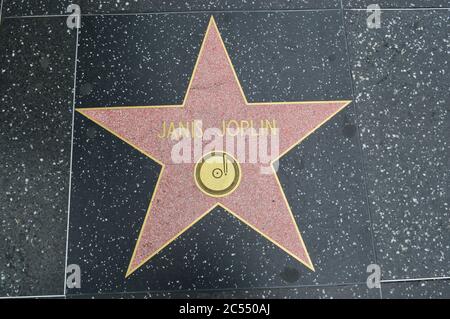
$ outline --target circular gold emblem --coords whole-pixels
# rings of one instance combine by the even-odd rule
[[[239,184],[241,175],[241,170],[237,161],[230,155],[224,152],[218,151],[214,151],[203,156],[196,165],[194,174],[195,181],[200,190],[210,196],[217,197],[223,197],[233,192]]]

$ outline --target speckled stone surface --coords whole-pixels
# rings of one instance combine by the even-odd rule
[[[450,81],[448,51],[450,45],[447,28],[449,12],[444,10],[432,11],[383,11],[381,29],[366,29],[365,12],[346,12],[346,18],[357,109],[365,160],[369,200],[373,218],[378,260],[381,265],[384,279],[395,279],[442,276],[450,276],[450,216],[448,187],[449,155],[448,139],[450,130],[449,110],[450,96],[448,85]]]
[[[168,1],[156,0],[158,1],[150,0],[120,1],[111,3],[111,1],[103,0],[84,0],[83,6],[91,13],[120,12],[150,12],[179,11],[203,11],[201,10],[214,11],[243,10],[272,10],[315,9],[339,8],[339,0],[290,0],[286,1],[278,0],[253,0],[249,1],[227,0],[220,0],[204,1],[200,0],[178,1],[174,0]]]
[[[84,271],[82,288],[68,293],[80,293],[188,289],[219,289],[366,282],[366,266],[374,260],[361,168],[360,147],[357,140],[353,109],[350,105],[282,159],[279,177],[295,216],[314,261],[316,272],[311,272],[274,245],[221,209],[214,210],[126,280],[124,275],[154,184],[150,183],[132,191],[113,181],[128,171],[131,176],[149,181],[159,173],[158,165],[135,151],[80,115],[76,115],[74,166],[74,205],[71,214],[69,262],[79,264]],[[81,107],[129,105],[133,96],[137,105],[181,103],[208,20],[210,15],[184,15],[85,17],[80,41],[79,88],[86,83],[94,83],[87,94],[76,99]],[[256,13],[214,15],[249,101],[288,101],[342,99],[351,95],[350,80],[345,58],[345,46],[339,11],[280,14]],[[134,155],[154,168],[142,171],[130,160],[125,170],[120,162],[114,167],[117,158],[101,155],[101,165],[97,159],[103,148],[118,157]],[[159,53],[162,63],[173,65],[177,72],[168,70],[164,73],[145,72]],[[127,30],[140,30],[133,37],[121,36],[120,42],[111,37],[112,26],[119,26],[122,35]],[[163,48],[147,45],[158,29],[164,30]],[[134,84],[136,65],[142,68],[140,80],[142,89],[138,90]],[[93,129],[102,133],[103,138],[90,139],[86,142],[86,132]],[[101,231],[94,236],[92,229],[97,229],[96,214],[102,214]],[[121,72],[101,72],[100,60],[108,71],[112,62]],[[158,88],[161,94],[146,94],[145,86],[152,90]],[[109,201],[121,203],[126,209],[110,206]],[[90,190],[88,202],[84,199],[86,188]],[[105,173],[104,168],[113,169],[116,173]],[[137,44],[138,52],[129,51]],[[118,225],[111,232],[109,224]],[[106,188],[113,183],[114,192]],[[184,38],[192,33],[191,42]],[[106,260],[101,251],[108,251]],[[93,81],[100,76],[104,81]],[[130,195],[139,197],[130,201]],[[93,181],[103,187],[91,185]],[[177,43],[175,35],[183,42]]]
[[[67,14],[66,9],[70,4],[75,3],[79,3],[82,1],[58,0],[35,0],[31,1],[25,0],[3,0],[3,5],[2,16],[22,16],[45,15],[54,15]]]
[[[4,19],[0,27],[0,116],[1,120],[0,141],[1,150],[0,155],[0,296],[17,295],[62,294],[64,286],[64,263],[65,259],[69,169],[72,113],[72,96],[74,61],[75,33],[67,29],[64,19],[31,18],[26,20]]]
[[[206,30],[209,15],[183,15],[121,16],[98,16],[86,17],[82,19],[82,33],[80,39],[79,58],[77,84],[77,107],[89,107],[131,105],[161,105],[170,101],[174,104],[181,104],[196,60],[203,36],[202,30]]]
[[[381,288],[383,294],[383,298],[394,299],[450,299],[450,279],[443,280],[436,280],[408,282],[383,283]]]
[[[210,14],[179,14],[175,15],[129,16],[100,16],[84,17],[80,40],[77,107],[88,107],[130,105],[162,105],[170,101],[174,104],[181,104],[195,63],[201,42],[209,20]],[[339,11],[282,14],[248,13],[218,14],[214,15],[221,29],[222,35],[248,100],[253,101],[263,101],[339,100],[348,98],[351,92],[345,52],[344,37]]]
[[[366,9],[369,5],[374,4],[378,4],[382,8],[440,8],[449,7],[449,3],[448,0],[376,0],[378,1],[370,0],[341,0],[345,8],[353,8]]]
[[[92,295],[69,295],[68,298],[90,298],[94,299],[101,298],[124,299],[362,299],[378,299],[380,296],[379,289],[369,289],[364,285],[346,285],[342,286],[305,287],[291,288],[258,289],[248,290],[194,291],[187,292],[133,293],[112,294]]]
[[[77,1],[63,0],[4,0],[4,15],[9,16],[45,15],[50,14],[66,14],[66,9],[68,5],[74,3],[79,5],[82,13],[87,14],[124,13],[176,12],[198,11],[265,10],[282,10],[305,9],[327,9],[331,8],[338,9],[340,6],[340,0],[255,0],[250,1],[228,0],[212,0],[208,1],[198,0],[179,1],[175,0],[116,0],[112,1],[108,0],[81,0]]]
[[[81,289],[67,289],[67,298],[380,298],[450,298],[449,280],[382,283],[382,289],[367,289],[367,264],[380,263],[384,279],[449,276],[450,237],[448,183],[449,133],[448,10],[383,10],[380,29],[366,29],[366,11],[346,11],[332,10],[320,11],[291,9],[339,8],[342,1],[279,1],[247,2],[232,1],[182,2],[142,1],[81,1],[82,12],[96,14],[84,17],[80,40],[76,100],[77,107],[171,104],[182,103],[210,15],[206,12],[176,13],[180,11],[216,10],[233,11],[214,15],[248,101],[356,100],[281,159],[278,176],[315,267],[314,273],[224,210],[217,208],[125,280],[125,273],[161,169],[156,163],[77,112],[75,116],[73,168],[68,263],[81,266]],[[75,33],[67,29],[64,17],[38,18],[12,18],[22,15],[64,14],[68,1],[35,1],[3,0],[3,14],[0,27],[0,121],[5,124],[0,131],[0,296],[63,295],[66,234]],[[445,1],[382,1],[381,8],[448,7]],[[342,0],[343,7],[366,8],[367,0]],[[103,12],[116,13],[148,12],[173,10],[171,14],[97,15]]]
[[[221,0],[205,1],[199,0],[179,1],[173,0],[169,1],[157,0],[119,0],[115,1],[103,0],[81,0],[77,1],[63,0],[3,0],[3,16],[57,15],[67,14],[67,7],[74,3],[79,5],[83,14],[128,13],[177,12],[200,11],[231,11],[254,10],[285,10],[338,9],[343,5],[345,9],[354,8],[365,9],[369,5],[375,3],[379,4],[381,8],[434,8],[449,7],[448,0],[381,0],[377,1],[367,0],[291,0],[287,1],[277,0],[246,1],[230,0]]]

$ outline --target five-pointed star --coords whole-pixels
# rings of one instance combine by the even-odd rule
[[[177,105],[122,107],[78,109],[79,112],[122,140],[159,163],[162,169],[130,262],[126,276],[131,274],[214,208],[219,205],[313,271],[313,266],[275,171],[270,174],[261,174],[260,164],[240,163],[242,171],[240,183],[234,192],[219,198],[211,196],[201,191],[194,181],[193,175],[195,164],[200,158],[196,158],[190,163],[174,164],[171,158],[172,140],[159,137],[163,122],[174,123],[201,120],[204,127],[221,127],[222,120],[236,119],[237,121],[251,119],[257,122],[267,119],[274,119],[279,127],[279,146],[281,154],[271,159],[271,164],[295,146],[349,103],[350,101],[251,103],[247,101],[213,17],[211,17],[187,91],[183,104]]]

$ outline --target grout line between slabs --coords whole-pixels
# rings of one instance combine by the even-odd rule
[[[343,0],[340,0],[341,8],[341,17],[344,36],[345,48],[350,81],[353,109],[355,113],[355,118],[356,134],[360,152],[361,156],[361,165],[363,181],[363,185],[366,202],[366,214],[368,215],[370,223],[370,230],[372,245],[372,251],[376,264],[378,264],[378,257],[377,255],[375,239],[373,223],[373,218],[370,207],[370,202],[367,183],[368,179],[366,167],[366,161],[362,144],[359,125],[358,124],[359,118],[359,114],[355,97],[356,97],[355,92],[353,77],[348,40],[347,35],[347,30],[345,20],[345,12],[343,4]],[[380,298],[382,298],[381,288],[379,288]]]
[[[66,17],[71,16],[68,14],[51,14],[47,15],[31,15],[13,16],[5,16],[4,19],[20,19],[37,18],[53,18],[62,17]]]
[[[205,293],[237,292],[242,291],[254,291],[277,290],[285,290],[304,289],[311,288],[315,289],[326,288],[367,285],[365,283],[358,282],[354,283],[330,284],[307,285],[295,286],[284,286],[262,287],[254,287],[232,288],[216,289],[218,288],[190,290],[189,289],[173,290],[167,290],[131,291],[99,293],[84,293],[71,295],[74,296],[81,296],[102,295],[106,296],[111,295],[118,295],[141,294],[182,293],[182,294]]]
[[[1,0],[0,5],[0,24],[1,26],[2,16],[2,12],[3,4],[3,0]]]
[[[213,289],[207,289],[189,290],[185,289],[179,290],[166,290],[132,291],[117,292],[97,293],[84,293],[71,295],[80,297],[85,296],[104,296],[119,295],[142,294],[180,293],[184,294],[207,293],[212,293],[248,291],[252,291],[277,290],[286,290],[314,288],[318,289],[321,288],[331,288],[335,287],[356,286],[364,286],[367,284],[364,282],[357,282],[353,283],[329,284],[308,285],[292,286],[255,287],[235,288]],[[397,283],[416,281],[430,281],[449,280],[450,277],[432,277],[430,278],[404,279],[395,280],[396,284]],[[382,280],[381,283],[387,283],[386,281]],[[381,293],[381,286],[379,290]]]
[[[427,7],[399,8],[384,8],[380,7],[381,11],[423,11],[442,10],[450,10],[450,7]],[[365,8],[345,8],[344,11],[367,11],[367,9]]]
[[[169,15],[178,14],[212,14],[235,13],[279,13],[302,12],[330,11],[338,11],[340,8],[320,8],[316,9],[264,9],[260,9],[236,10],[203,10],[181,11],[165,11],[133,12],[122,12],[100,13],[89,13],[83,15],[87,16],[91,16],[114,15]]]
[[[161,15],[184,14],[206,14],[239,13],[279,13],[302,12],[334,11],[367,11],[367,8],[329,8],[307,9],[276,9],[272,10],[268,9],[264,10],[254,10],[250,9],[246,10],[203,10],[181,11],[163,11],[155,12],[157,11],[143,12],[116,12],[94,13],[81,14],[81,16],[121,16],[144,15]],[[381,8],[382,11],[422,11],[445,10],[450,10],[450,7],[417,7],[415,8]],[[47,15],[25,15],[5,16],[4,19],[31,18],[63,17],[69,16],[71,14],[51,14]]]
[[[330,11],[338,11],[340,8],[331,8],[309,9],[281,9],[269,10],[271,9],[263,10],[203,10],[181,11],[159,11],[137,12],[116,12],[94,13],[87,13],[83,14],[83,10],[81,7],[81,16],[122,16],[145,15],[162,15],[185,14],[205,14],[238,13],[245,13],[249,12],[260,13],[278,13],[301,12]],[[10,16],[4,17],[9,19],[18,18],[28,18],[59,17],[65,17],[71,14],[66,14],[38,15],[20,15]]]
[[[309,285],[291,286],[258,287],[236,288],[215,289],[181,290],[135,291],[99,293],[83,293],[70,295],[75,297],[99,295],[98,296],[118,295],[164,293],[195,293],[216,292],[239,291],[264,290],[279,289],[292,289],[315,288],[319,288],[351,286],[365,285],[367,283],[358,282],[354,283],[330,284]],[[442,277],[430,277],[406,279],[385,280],[381,280],[381,284],[388,283],[399,283],[410,282],[450,280],[450,276],[444,276]],[[13,299],[36,298],[50,298],[67,297],[67,295],[31,295],[29,296],[6,296],[0,297],[0,299]]]
[[[0,297],[0,299],[8,299],[31,298],[49,298],[56,297],[79,296],[86,296],[97,295],[102,296],[125,294],[145,294],[168,293],[197,293],[220,292],[248,291],[257,290],[261,290],[284,289],[288,290],[295,289],[318,288],[325,288],[338,287],[353,286],[366,285],[366,283],[358,282],[351,283],[337,283],[310,285],[281,286],[263,287],[252,287],[232,288],[228,288],[218,289],[216,288],[191,290],[187,289],[171,290],[148,290],[126,291],[113,292],[95,293],[81,293],[79,294],[75,293],[71,295],[63,294],[65,295],[46,295],[38,296],[40,295],[26,296],[18,296]]]
[[[422,278],[398,279],[394,279],[382,280],[379,282],[384,283],[391,283],[410,282],[429,281],[435,281],[444,280],[442,281],[450,280],[450,276],[445,276],[441,277],[426,277]]]
[[[79,38],[80,28],[75,27],[76,32],[75,57],[74,65],[73,82],[73,88],[72,111],[71,139],[70,163],[69,168],[69,184],[67,214],[66,237],[66,251],[65,258],[64,281],[64,295],[66,295],[66,279],[68,259],[69,235],[70,216],[71,198],[72,171],[73,159],[73,153],[74,131],[75,105],[76,103],[76,92],[77,72],[78,52]],[[77,21],[81,17],[76,17]]]
[[[9,296],[11,297],[6,296],[0,297],[0,300],[9,299],[26,299],[43,298],[62,298],[66,296],[64,295],[32,295],[28,296]]]

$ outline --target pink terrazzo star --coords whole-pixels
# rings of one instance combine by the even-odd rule
[[[218,198],[210,196],[199,189],[194,180],[194,169],[199,157],[193,159],[192,163],[174,164],[170,153],[175,142],[168,138],[160,138],[162,122],[184,123],[201,119],[204,128],[213,127],[221,128],[222,120],[253,120],[257,123],[269,119],[276,121],[279,131],[279,143],[280,153],[284,154],[347,105],[351,101],[298,102],[248,103],[242,90],[214,20],[211,18],[183,105],[77,109],[78,111],[119,138],[158,162],[163,167],[127,271],[126,276],[130,275],[147,261],[218,205],[222,206],[236,217],[312,270],[313,266],[275,171],[270,174],[261,174],[260,164],[241,163],[241,180],[236,190],[225,196]],[[276,160],[281,156],[277,155],[272,161]]]

